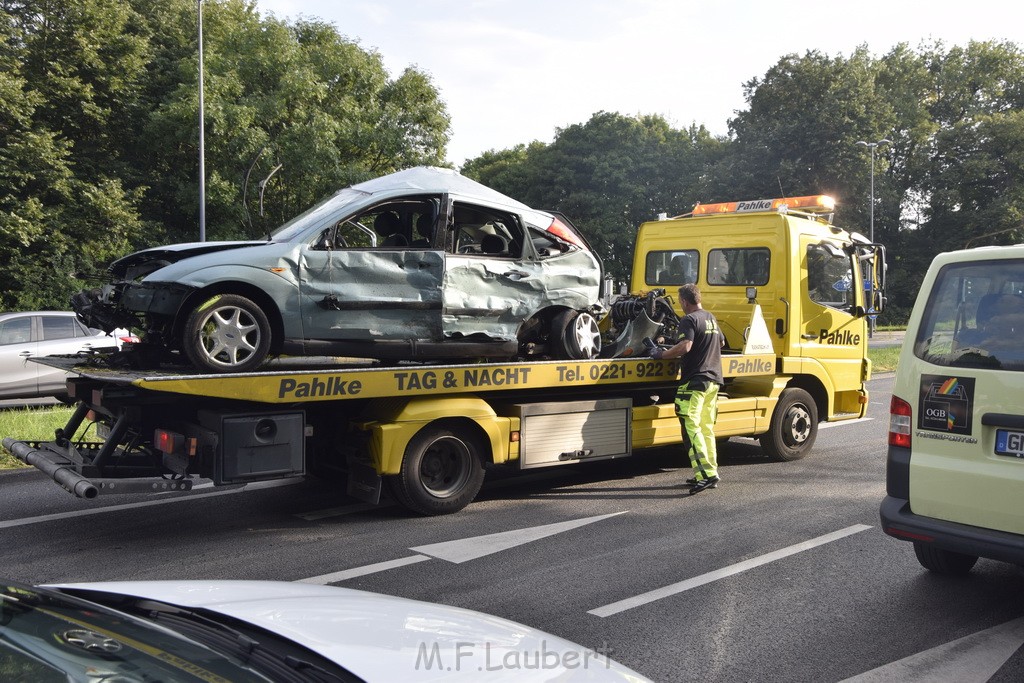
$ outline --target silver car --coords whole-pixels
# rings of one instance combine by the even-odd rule
[[[116,350],[118,339],[97,329],[89,329],[78,321],[74,312],[46,311],[6,313],[0,314],[0,399],[15,399],[51,396],[61,397],[66,395],[67,372],[34,362],[32,358],[53,355],[63,355]]]
[[[580,359],[599,355],[602,266],[582,236],[562,217],[533,209],[450,170],[420,166],[345,188],[279,228],[264,241],[180,244],[144,250],[112,263],[113,283],[75,296],[72,303],[84,323],[104,329],[127,327],[143,330],[142,347],[180,353],[204,372],[240,372],[255,369],[270,355],[349,356],[383,359],[511,358],[533,356]]]

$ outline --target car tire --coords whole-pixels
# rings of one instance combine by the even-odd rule
[[[762,434],[759,438],[763,450],[770,459],[776,461],[793,461],[805,457],[815,442],[818,422],[817,407],[809,393],[800,388],[788,388],[783,391],[773,412],[768,432]]]
[[[213,373],[252,371],[263,363],[268,354],[271,340],[271,329],[268,319],[259,306],[248,298],[233,294],[222,294],[207,299],[189,314],[184,329],[182,346],[185,354],[194,366],[204,372]]]
[[[482,462],[483,447],[480,439],[472,433],[462,433],[440,426],[427,426],[414,436],[407,448],[399,474],[389,478],[390,488],[398,502],[410,510],[422,515],[431,516],[454,513],[464,508],[475,498],[483,483],[484,473]]]
[[[601,334],[596,319],[589,313],[569,310],[559,314],[554,320],[551,337],[555,353],[559,358],[571,360],[586,360],[598,357],[601,350]]]
[[[977,561],[979,557],[946,550],[916,540],[913,545],[919,563],[925,568],[932,572],[949,576],[963,576],[969,573]]]

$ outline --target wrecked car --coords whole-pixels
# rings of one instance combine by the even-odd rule
[[[448,169],[417,167],[344,188],[295,218],[261,241],[187,243],[147,249],[116,260],[110,267],[111,283],[74,295],[72,305],[84,324],[106,330],[127,326],[141,331],[142,349],[158,349],[182,356],[203,372],[245,372],[257,368],[270,356],[348,356],[375,359],[447,359],[537,357],[584,359],[599,356],[602,263],[565,217],[535,210]]]

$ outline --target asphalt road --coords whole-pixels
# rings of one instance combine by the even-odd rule
[[[657,681],[846,681],[1024,681],[1024,569],[982,559],[967,579],[936,578],[918,566],[910,544],[886,537],[878,528],[878,505],[884,493],[885,446],[891,378],[873,379],[869,420],[824,427],[811,456],[795,463],[768,463],[753,440],[733,439],[721,450],[722,487],[690,497],[681,485],[688,474],[674,450],[649,451],[623,461],[553,469],[523,476],[492,476],[478,500],[459,514],[438,518],[411,517],[393,505],[373,509],[345,498],[340,484],[314,480],[150,497],[135,496],[77,500],[35,471],[0,474],[0,566],[9,578],[35,583],[79,580],[225,578],[323,582],[482,610],[550,631],[592,648],[609,648],[614,658]]]

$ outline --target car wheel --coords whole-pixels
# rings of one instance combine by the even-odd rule
[[[970,572],[979,557],[946,550],[918,541],[914,541],[913,546],[919,563],[928,570],[939,574],[953,576],[963,576]]]
[[[389,480],[391,489],[398,501],[410,510],[423,515],[437,515],[453,513],[462,509],[474,499],[482,486],[484,474],[481,458],[483,448],[479,438],[470,433],[461,434],[452,429],[428,426],[419,432],[409,443],[402,464],[400,473]]]
[[[225,294],[212,297],[197,307],[189,315],[184,328],[183,350],[193,365],[205,372],[245,372],[257,368],[267,358],[271,339],[270,325],[265,314],[254,302],[240,295]]]
[[[555,353],[561,358],[572,360],[583,360],[595,358],[599,355],[601,348],[601,334],[596,319],[588,312],[567,311],[556,317],[552,329],[551,338]]]
[[[816,438],[818,422],[817,407],[809,393],[800,388],[788,388],[783,391],[772,415],[769,430],[760,436],[760,442],[763,450],[770,459],[777,461],[790,461],[800,459],[807,455]]]

